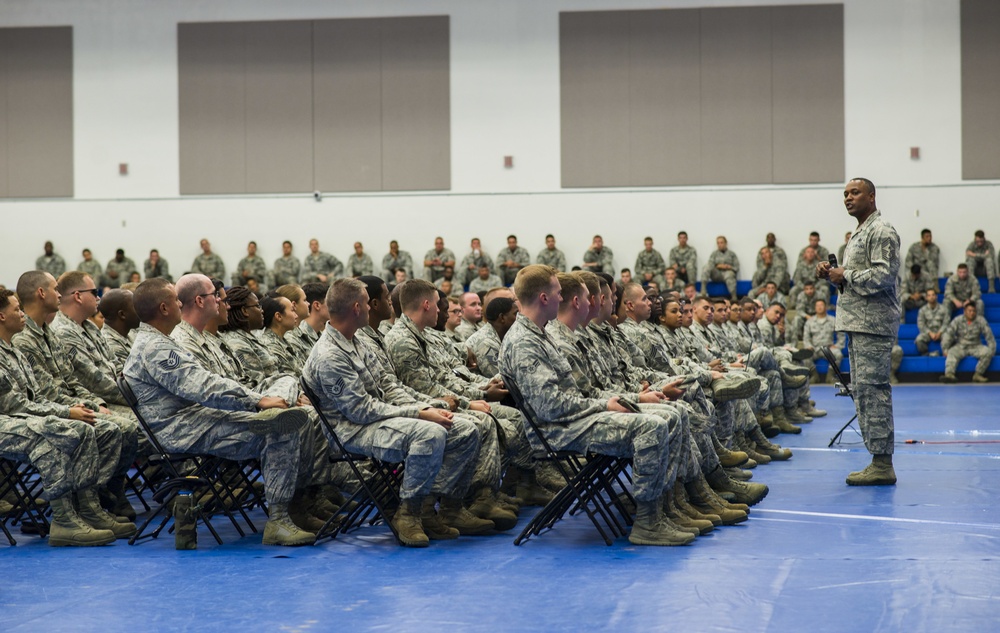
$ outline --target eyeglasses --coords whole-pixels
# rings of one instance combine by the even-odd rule
[[[220,300],[221,296],[221,295],[220,291],[216,291],[209,293],[205,293],[196,295],[196,297],[204,297],[213,296],[218,300]]]
[[[89,293],[93,295],[94,297],[98,297],[99,293],[98,289],[94,288],[95,289],[90,289],[78,290],[74,291],[74,294]]]
[[[455,308],[457,309],[448,310],[448,313],[451,314],[460,314],[462,313],[462,309],[460,308]]]
[[[247,305],[243,307],[246,309],[255,309],[262,310],[262,308],[260,304],[255,304],[251,305]]]

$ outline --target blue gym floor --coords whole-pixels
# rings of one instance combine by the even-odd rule
[[[409,550],[394,545],[386,528],[369,528],[314,547],[288,549],[260,546],[260,535],[238,539],[232,528],[221,531],[226,543],[219,547],[202,528],[199,551],[174,551],[171,535],[131,547],[123,542],[97,549],[52,549],[36,537],[18,535],[18,547],[0,546],[0,631],[394,631],[733,631],[741,633],[760,631],[1000,631],[1000,457],[999,386],[906,386],[894,389],[899,484],[893,488],[848,488],[843,477],[869,461],[858,434],[848,430],[841,445],[828,450],[828,440],[853,413],[852,403],[825,386],[813,388],[814,399],[831,414],[805,426],[801,436],[778,436],[783,444],[796,450],[792,461],[757,467],[754,479],[767,483],[772,491],[743,525],[721,528],[684,548],[635,547],[622,538],[607,548],[584,516],[573,517],[517,548],[511,544],[515,533],[434,543],[428,550]],[[904,444],[907,439],[957,443]]]

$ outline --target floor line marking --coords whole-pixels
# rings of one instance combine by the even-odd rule
[[[973,527],[995,530],[1000,529],[1000,524],[988,524],[957,522],[934,520],[893,517],[847,514],[773,509],[755,509],[754,513],[771,513],[830,518],[852,519],[876,521],[952,526]]]

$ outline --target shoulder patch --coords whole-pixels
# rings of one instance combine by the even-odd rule
[[[162,360],[157,363],[162,368],[169,371],[174,369],[178,367],[180,363],[180,357],[175,351],[171,350],[167,358]]]
[[[339,377],[331,388],[331,392],[335,397],[339,397],[343,393],[345,386],[345,382],[343,377]]]

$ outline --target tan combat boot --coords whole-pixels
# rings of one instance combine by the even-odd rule
[[[59,498],[50,500],[50,506],[52,510],[52,516],[48,538],[49,545],[54,547],[77,546],[98,546],[110,544],[117,538],[112,531],[94,528],[83,520],[76,511],[73,505],[72,494],[69,493]]]

